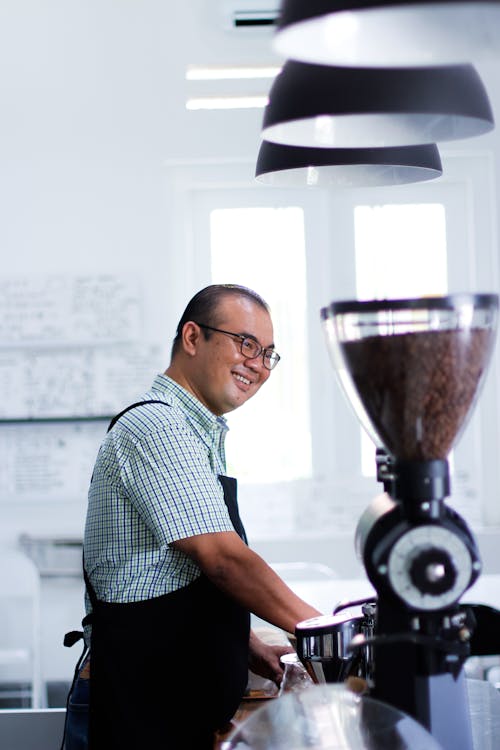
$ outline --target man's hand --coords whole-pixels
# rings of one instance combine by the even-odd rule
[[[249,669],[256,674],[260,676],[271,680],[279,687],[283,677],[283,668],[280,661],[280,657],[284,654],[293,652],[293,647],[285,645],[275,645],[267,644],[259,638],[252,632],[250,636],[249,647]]]

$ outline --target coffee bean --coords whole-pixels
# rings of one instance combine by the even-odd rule
[[[490,329],[475,328],[418,332],[396,335],[374,336],[341,344],[348,368],[365,409],[383,444],[394,457],[405,460],[446,459],[456,438],[464,426],[477,392],[479,383],[487,365],[493,343],[493,335]]]

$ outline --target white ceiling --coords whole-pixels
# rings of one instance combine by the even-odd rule
[[[276,63],[278,59],[271,49],[272,29],[230,29],[230,16],[235,7],[252,10],[253,0],[236,3],[225,0],[19,0],[2,0],[0,7],[0,154],[7,159],[39,159],[42,155],[83,154],[91,160],[104,153],[123,159],[127,153],[133,158],[138,149],[156,160],[183,156],[207,156],[225,151],[230,156],[258,143],[262,111],[205,114],[186,112],[185,101],[187,96],[219,90],[229,93],[243,92],[256,84],[236,82],[229,83],[186,82],[185,73],[187,65],[242,65]],[[268,91],[270,80],[258,83],[258,91]]]
[[[0,7],[0,156],[6,163],[57,159],[108,160],[113,164],[139,159],[159,163],[169,159],[227,158],[256,156],[260,140],[261,110],[189,112],[185,108],[186,97],[212,94],[267,93],[272,82],[266,79],[256,82],[229,81],[217,82],[186,81],[185,72],[188,65],[233,65],[278,64],[283,61],[272,50],[272,28],[234,30],[229,21],[234,10],[276,9],[278,0],[91,0],[2,0]],[[488,90],[498,118],[496,100],[500,100],[498,63],[485,66]]]

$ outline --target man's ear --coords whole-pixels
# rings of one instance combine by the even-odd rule
[[[192,321],[188,321],[183,325],[181,340],[182,338],[182,345],[185,352],[190,356],[194,356],[196,353],[199,340],[201,335],[202,335],[200,327]]]

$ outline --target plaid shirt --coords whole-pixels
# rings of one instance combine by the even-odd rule
[[[233,530],[217,476],[225,472],[224,440],[228,428],[224,418],[215,416],[193,396],[165,375],[158,375],[142,400],[158,399],[167,404],[148,404],[132,409],[121,417],[104,439],[98,454],[90,487],[84,542],[85,566],[98,599],[110,602],[133,602],[160,596],[187,585],[199,576],[200,570],[191,559],[169,545],[174,541],[200,534]],[[86,595],[86,612],[92,610]]]

